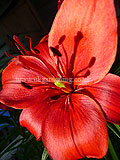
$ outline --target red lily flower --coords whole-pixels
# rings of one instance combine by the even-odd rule
[[[49,35],[48,42],[48,46],[46,40],[41,41],[34,49],[30,46],[31,50],[27,51],[19,41],[17,37],[13,39],[24,49],[27,56],[23,55],[13,59],[6,69],[3,71],[2,80],[3,88],[0,94],[0,101],[5,104],[18,109],[23,109],[20,118],[21,125],[25,127],[39,140],[42,138],[44,144],[50,156],[55,160],[72,160],[81,159],[85,157],[89,157],[102,158],[106,154],[108,146],[108,137],[106,120],[113,123],[120,124],[120,79],[118,76],[111,74],[107,74],[114,61],[116,53],[117,35],[117,28],[116,19],[113,1],[105,0],[64,0],[56,16]]]

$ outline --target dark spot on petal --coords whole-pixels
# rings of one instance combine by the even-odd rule
[[[32,89],[33,87],[28,84],[24,82],[21,82],[22,86],[23,86],[28,89]]]
[[[95,64],[96,58],[97,57],[92,57],[89,63],[89,67],[91,67]]]
[[[59,45],[61,45],[65,39],[67,37],[64,35],[62,36],[61,37],[58,42]]]
[[[87,70],[84,76],[84,78],[87,78],[90,74],[90,72],[91,71]]]
[[[60,98],[60,95],[54,95],[56,96],[52,96],[51,99],[52,100],[56,100]]]
[[[63,55],[61,54],[60,51],[53,47],[50,47],[51,51],[56,55],[60,57]]]
[[[30,70],[30,68],[25,66],[24,67],[25,69]]]

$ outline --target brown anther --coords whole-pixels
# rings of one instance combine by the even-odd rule
[[[51,51],[56,55],[60,57],[62,57],[62,53],[61,55],[60,51],[53,47],[50,47]]]

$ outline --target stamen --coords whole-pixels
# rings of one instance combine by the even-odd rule
[[[40,41],[40,43],[47,42],[48,40],[48,35],[45,35]]]
[[[66,51],[62,43],[62,47],[65,54],[66,60],[66,68],[65,66],[66,70],[66,75],[69,76],[68,65],[68,56]]]
[[[60,61],[58,57],[57,58],[57,69],[61,76],[63,77],[63,73],[62,73],[60,68],[59,65]]]
[[[25,53],[29,55],[29,51],[26,50],[26,49],[20,41],[18,36],[14,35],[13,38],[16,43],[15,42],[16,47],[20,50],[23,55],[24,55],[24,54],[18,46],[19,45],[25,52]],[[17,44],[18,44],[18,45],[17,46]]]
[[[65,39],[67,37],[64,35],[62,36],[61,37],[58,42],[59,45],[61,45]]]
[[[35,54],[40,54],[40,51],[39,50],[34,48],[33,50],[32,43],[32,38],[30,36],[26,36],[24,37],[29,39],[30,46],[30,50]]]
[[[61,76],[63,76],[63,73],[65,76],[65,69],[64,71],[65,66],[61,58],[60,60],[59,57],[62,57],[62,55],[58,49],[59,47],[59,45],[58,45],[54,48],[55,47],[50,47],[51,51],[56,55],[57,55],[57,69]],[[61,69],[60,70],[60,68],[61,68]]]
[[[77,49],[81,39],[83,38],[83,34],[79,31],[78,31],[76,36],[74,38],[74,50],[72,56],[71,54],[70,64],[70,68],[69,69],[71,73],[71,75],[74,69],[74,65],[76,57]]]
[[[56,70],[46,61],[43,57],[39,55],[39,59],[43,62],[52,74],[54,77],[58,77]]]
[[[25,55],[17,44],[16,42],[14,43],[17,48],[21,53],[23,55]]]
[[[76,78],[78,74],[84,71],[89,68],[93,67],[94,63],[95,65],[96,57],[92,57],[90,60],[90,61],[87,67],[84,68],[78,71],[75,75]],[[89,69],[85,74],[84,78],[85,77],[86,79],[86,74],[88,77],[90,73]]]
[[[74,77],[77,78],[81,78],[82,77],[87,78],[90,74],[90,70],[87,70],[85,74],[80,76]]]
[[[32,48],[31,37],[30,36],[26,36],[26,38],[28,38],[30,42],[30,49],[32,53],[36,55],[36,51],[38,55],[39,53],[39,57],[36,58],[38,58],[42,61],[53,75],[53,76],[58,77],[56,70],[41,56],[39,50],[35,49]]]
[[[24,37],[29,39],[30,46],[30,49],[32,49],[31,37],[30,36],[26,36]]]
[[[96,58],[97,57],[92,57],[90,60],[88,67],[90,68],[95,64]]]
[[[60,57],[62,57],[62,53],[61,55],[60,51],[53,47],[50,47],[51,51],[56,55]]]
[[[84,76],[84,78],[87,78],[90,74],[90,72],[91,71],[87,70]]]
[[[5,55],[9,57],[10,57],[10,56],[14,58],[16,57],[12,55],[7,53],[7,51],[5,51]]]

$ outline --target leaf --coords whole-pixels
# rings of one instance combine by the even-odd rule
[[[8,159],[12,160],[11,159],[13,155],[13,153],[14,155],[17,150],[18,150],[19,146],[23,143],[23,137],[19,135],[19,136],[10,143],[0,154],[0,160],[10,160]]]
[[[42,156],[41,160],[47,160],[48,156],[49,156],[45,148],[44,149],[42,155]]]
[[[114,134],[119,138],[120,138],[120,127],[117,125],[109,123],[107,123],[107,125]],[[116,130],[116,128],[117,128],[117,129]],[[118,131],[119,131],[119,132],[118,133]]]
[[[113,160],[119,160],[113,146],[111,141],[109,137],[109,150]]]
[[[114,124],[114,125],[117,129],[120,133],[120,129],[119,125]]]
[[[115,74],[117,74],[117,76],[120,72],[120,66],[115,70]]]
[[[31,141],[34,137],[34,135],[30,135],[26,142],[27,143]]]

